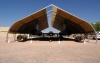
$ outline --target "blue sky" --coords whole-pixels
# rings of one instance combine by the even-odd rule
[[[90,23],[94,23],[95,22],[100,21],[100,0],[0,0],[0,26],[10,26],[16,22],[17,21],[23,18],[23,17],[27,17],[26,16],[31,14],[43,8],[44,7],[49,6],[47,5],[53,4],[69,12],[74,15],[79,17],[85,20]]]

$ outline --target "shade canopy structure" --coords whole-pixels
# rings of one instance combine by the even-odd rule
[[[62,31],[72,34],[95,34],[95,31],[93,27],[88,23],[86,21],[79,18],[61,9],[55,6],[54,6],[52,10],[52,18],[51,23],[52,27],[53,27],[61,31]]]
[[[66,11],[65,11],[58,7],[54,5],[50,5],[46,7],[28,16],[18,21],[12,25],[8,32],[9,33],[26,33],[31,34],[29,33],[34,32],[38,30],[39,31],[41,31],[49,27],[49,26],[48,24],[50,24],[50,23],[48,23],[48,15],[47,16],[48,11],[47,13],[47,8],[52,6],[52,11],[51,9],[52,15],[51,13],[52,18],[51,16],[51,26],[56,29],[60,31],[62,31],[72,34],[95,34],[95,30],[94,29],[89,23],[84,20],[82,20],[82,19],[75,16]]]
[[[37,30],[40,31],[44,30],[44,29],[48,28],[48,24],[47,17],[46,9],[42,9],[42,10],[36,12],[20,20],[13,24],[9,30],[9,33],[30,33]]]

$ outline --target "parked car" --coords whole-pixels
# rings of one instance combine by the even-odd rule
[[[100,39],[100,32],[98,32],[96,37],[96,35],[88,35],[88,38],[91,39],[96,39],[97,36],[97,39]]]

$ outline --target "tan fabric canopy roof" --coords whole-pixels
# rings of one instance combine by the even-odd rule
[[[14,24],[12,25],[9,31],[11,33],[29,33],[33,30],[37,30],[37,28],[40,32],[41,31],[47,28],[48,28],[48,24],[47,19],[46,9],[42,9],[44,10],[41,10],[31,15],[29,15],[29,16],[22,19],[18,21]]]
[[[79,18],[74,16],[74,15],[71,14],[56,7],[53,7],[52,12],[52,22],[51,23],[52,27],[53,27],[61,31],[65,30],[66,32],[70,32],[72,34],[78,33],[82,33],[95,34],[95,31],[91,25],[85,21]]]
[[[83,20],[65,11],[55,6],[53,6],[52,13],[52,18],[51,23],[52,27],[53,27],[61,31],[65,30],[65,32],[71,32],[69,33],[74,34],[79,33],[80,34],[81,33],[86,34],[84,33],[91,34],[95,34],[95,30],[94,29],[90,24]],[[41,31],[47,28],[48,28],[48,22],[47,17],[46,8],[43,9],[37,12],[22,19],[18,21],[14,24],[13,24],[9,30],[9,33],[30,33],[32,31],[36,31],[37,30]]]

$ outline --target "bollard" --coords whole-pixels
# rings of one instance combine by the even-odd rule
[[[60,37],[58,43],[59,45],[60,43]]]
[[[32,40],[29,42],[32,43]]]
[[[8,38],[8,43],[10,43],[10,38]]]
[[[84,44],[86,44],[86,39],[84,39]]]

